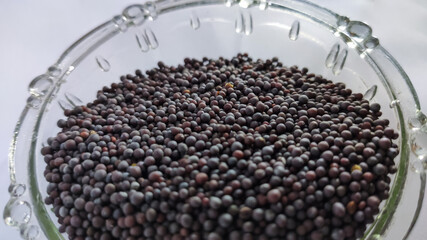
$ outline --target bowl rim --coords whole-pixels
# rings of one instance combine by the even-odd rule
[[[11,183],[9,189],[11,200],[5,208],[5,214],[11,203],[20,198],[15,191],[22,183],[16,180],[15,165],[17,161],[16,156],[16,151],[18,144],[22,144],[22,132],[27,128],[32,130],[36,137],[44,111],[49,103],[49,99],[58,91],[65,78],[71,73],[86,56],[104,42],[131,27],[142,24],[148,20],[155,20],[157,16],[178,9],[203,5],[212,5],[225,4],[229,6],[238,5],[243,8],[276,8],[291,12],[309,19],[327,27],[351,46],[372,65],[378,75],[382,75],[387,83],[385,68],[390,65],[403,81],[405,87],[413,97],[404,99],[416,108],[414,113],[410,113],[422,126],[426,125],[426,116],[421,112],[418,96],[408,76],[391,54],[380,45],[378,39],[370,34],[361,40],[359,33],[348,32],[348,26],[357,22],[373,31],[367,24],[357,21],[352,21],[348,18],[337,14],[330,10],[305,0],[184,0],[180,1],[168,0],[158,0],[158,1],[132,5],[124,9],[123,13],[100,25],[73,43],[45,73],[35,78],[29,85],[30,96],[15,128],[12,142],[9,149],[9,168]],[[30,173],[35,170],[35,152],[37,140],[30,141],[29,164],[28,174],[30,182],[29,186],[30,198],[37,221],[46,236],[50,239],[64,239],[50,219],[44,202],[41,198],[37,183],[37,177]],[[402,126],[401,131],[402,142],[408,142],[410,134],[406,129],[407,114],[398,103],[402,99],[392,91],[392,95],[397,102],[396,107]],[[381,218],[381,222],[372,225],[365,233],[380,234],[389,223],[393,210],[386,213],[380,212],[375,221]],[[410,149],[406,144],[402,144],[400,165],[397,178],[405,178],[409,164]],[[420,174],[421,188],[416,212],[405,237],[409,235],[416,221],[423,202],[426,178],[424,169]],[[392,191],[396,190],[395,194],[391,193],[385,204],[399,204],[404,180],[400,186],[393,186]],[[17,225],[25,235],[25,230],[32,226],[28,222]],[[374,43],[370,46],[366,43]]]

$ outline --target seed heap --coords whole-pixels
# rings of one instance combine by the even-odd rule
[[[135,75],[122,76],[120,81],[98,91],[96,101],[64,111],[67,118],[58,121],[61,132],[48,140],[48,145],[41,150],[47,164],[45,174],[48,183],[46,204],[51,204],[61,226],[59,230],[68,234],[70,239],[271,239],[354,239],[361,236],[378,211],[380,202],[388,197],[390,179],[388,175],[397,172],[393,160],[398,154],[398,146],[391,141],[399,136],[381,116],[380,104],[367,102],[360,93],[354,93],[342,83],[334,83],[317,75],[309,74],[307,68],[285,67],[276,59],[254,61],[246,54],[240,54],[230,59],[204,60],[185,59],[183,64],[172,68],[159,61],[157,68],[147,71],[145,77],[138,69]]]

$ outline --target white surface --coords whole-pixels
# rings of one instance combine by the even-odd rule
[[[2,110],[0,114],[0,183],[0,205],[1,213],[8,197],[7,188],[9,183],[7,169],[7,153],[14,126],[28,96],[27,87],[32,78],[42,73],[53,63],[66,48],[82,35],[101,23],[119,13],[127,5],[139,2],[126,0],[117,1],[109,0],[97,0],[87,1],[81,0],[67,1],[42,0],[36,1],[22,0],[20,1],[0,1],[0,27],[2,31],[0,37],[0,101]],[[390,0],[360,0],[354,1],[332,0],[313,0],[313,2],[331,9],[339,14],[348,16],[352,19],[365,21],[373,28],[375,36],[379,37],[381,43],[401,64],[411,79],[420,96],[421,105],[426,109],[427,103],[427,96],[423,91],[427,86],[424,72],[427,65],[427,30],[425,26],[427,20],[427,1],[419,0],[408,0],[404,1]],[[412,236],[412,240],[426,239],[427,231],[427,207],[424,207],[418,223]],[[20,239],[18,231],[8,228],[2,220],[0,227],[0,239]]]

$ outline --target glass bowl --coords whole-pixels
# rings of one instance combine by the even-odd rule
[[[215,58],[221,56],[229,58],[241,52],[247,52],[254,58],[270,58],[276,55],[286,66],[295,65],[308,67],[310,71],[335,81],[343,82],[356,92],[365,93],[365,97],[383,105],[383,116],[389,119],[392,127],[398,129],[400,136],[397,141],[400,147],[400,154],[396,159],[398,170],[393,179],[388,200],[383,202],[379,213],[364,235],[363,239],[404,239],[408,237],[417,219],[424,197],[427,148],[426,118],[420,110],[417,95],[408,77],[391,55],[379,44],[379,40],[372,36],[372,29],[365,23],[349,19],[306,1],[290,0],[163,0],[128,7],[119,15],[97,27],[81,38],[62,54],[58,61],[30,83],[27,103],[16,126],[9,153],[10,189],[10,200],[4,210],[4,220],[8,225],[19,229],[24,239],[64,239],[68,237],[59,233],[55,215],[44,203],[47,184],[43,175],[45,164],[40,152],[48,137],[54,136],[60,130],[56,126],[56,121],[63,116],[63,110],[93,100],[101,87],[118,81],[121,75],[133,72],[137,69],[145,70],[154,67],[159,60],[169,65],[177,65],[184,57],[199,58],[205,57]]]

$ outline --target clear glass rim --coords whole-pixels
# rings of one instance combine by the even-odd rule
[[[378,54],[383,56],[393,67],[404,81],[408,90],[412,96],[407,99],[415,108],[416,113],[425,117],[420,111],[420,106],[417,94],[409,78],[397,61],[379,44],[372,49],[368,49],[352,36],[344,31],[339,31],[340,23],[351,23],[347,17],[341,16],[325,8],[304,0],[257,0],[253,1],[247,0],[185,0],[181,1],[165,0],[160,0],[155,2],[148,2],[142,5],[133,5],[126,8],[122,15],[115,16],[112,20],[105,22],[79,39],[63,53],[55,64],[50,67],[46,73],[40,76],[50,79],[52,84],[42,92],[31,92],[31,84],[30,89],[31,94],[28,100],[29,104],[24,109],[15,128],[14,134],[9,153],[9,166],[11,186],[16,186],[15,169],[15,152],[18,141],[18,136],[24,123],[33,125],[33,138],[36,138],[42,117],[51,97],[57,92],[64,80],[77,66],[81,60],[103,42],[132,26],[142,19],[142,22],[168,12],[183,8],[201,5],[218,4],[239,5],[244,8],[261,6],[281,9],[310,19],[338,33],[343,40],[353,43],[355,50],[364,56],[377,73],[387,83],[387,78],[383,72],[382,62],[377,59]],[[390,192],[390,196],[383,208],[390,211],[381,211],[372,225],[365,233],[365,237],[379,235],[384,231],[389,223],[393,210],[399,203],[408,170],[410,149],[406,144],[401,144],[401,156],[399,168],[396,174],[396,181]],[[37,179],[35,173],[35,151],[37,141],[33,140],[30,147],[27,173],[30,179],[29,188],[34,212],[40,226],[46,236],[50,239],[63,239],[55,225],[51,220],[38,188]],[[409,235],[417,219],[424,198],[425,180],[424,170],[420,175],[422,185],[419,193],[417,210],[406,234]],[[409,138],[405,123],[406,115],[399,104],[396,108],[401,126],[401,142],[408,142]],[[144,13],[140,16],[131,16],[127,10],[135,7],[140,8]],[[37,115],[31,124],[29,117],[29,111],[36,111]],[[31,104],[34,100],[40,101],[40,105],[36,108]],[[368,36],[372,39],[377,40],[374,36]],[[392,97],[397,98],[392,90]]]

